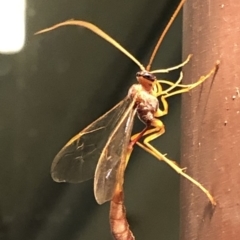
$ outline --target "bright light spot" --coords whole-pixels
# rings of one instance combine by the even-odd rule
[[[26,4],[25,0],[0,0],[0,53],[6,54],[19,52],[23,47],[25,42],[25,14]]]

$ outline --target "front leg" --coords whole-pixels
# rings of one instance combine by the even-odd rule
[[[192,89],[200,85],[201,84],[213,74],[215,75],[217,71],[219,66],[219,62],[217,62],[213,69],[206,75],[200,77],[200,78],[197,82],[190,84],[187,85],[179,84],[175,87],[179,87],[183,89],[181,89],[170,93],[168,93],[163,97],[165,98],[175,95],[183,93],[188,92]]]

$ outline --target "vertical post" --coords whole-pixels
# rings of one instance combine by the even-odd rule
[[[240,96],[239,92],[240,88],[240,0],[223,1],[215,0],[208,1],[196,0],[188,0],[184,8],[183,25],[183,54],[184,60],[188,54],[193,53],[193,59],[184,69],[184,84],[196,81],[202,75],[207,74],[214,65],[216,60],[220,60],[219,71],[214,79],[210,78],[200,86],[188,93],[183,95],[182,106],[182,167],[187,167],[187,173],[203,184],[214,196],[217,202],[217,206],[212,208],[205,196],[199,189],[184,179],[181,182],[181,240],[214,240],[218,239],[225,240],[238,240],[240,236]]]

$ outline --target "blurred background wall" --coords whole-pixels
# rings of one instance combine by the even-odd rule
[[[18,55],[0,55],[0,221],[0,239],[7,240],[93,240],[98,239],[105,240],[112,239],[109,227],[109,203],[99,206],[95,201],[93,194],[93,180],[79,184],[57,184],[51,179],[50,168],[53,158],[64,144],[74,135],[121,100],[127,93],[129,87],[136,82],[135,74],[139,69],[132,61],[105,41],[83,28],[75,27],[64,27],[42,35],[33,36],[35,32],[71,18],[89,21],[97,25],[118,41],[142,63],[146,64],[156,41],[178,4],[176,0],[152,1],[78,0],[67,0],[37,1],[27,0],[27,39],[25,47]],[[177,240],[179,228],[179,176],[163,163],[159,162],[147,153],[136,147],[126,172],[125,183],[125,194],[128,220],[137,240]],[[153,142],[162,153],[168,153],[169,158],[179,161],[180,97],[169,98],[170,112],[163,120],[166,126],[166,134]],[[169,31],[158,53],[153,65],[153,69],[171,67],[181,62],[181,13]],[[161,75],[161,79],[177,80],[179,72]],[[137,119],[134,132],[143,128],[142,123]]]

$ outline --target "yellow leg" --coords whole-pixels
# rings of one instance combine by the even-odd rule
[[[157,159],[165,162],[178,173],[187,179],[199,188],[206,194],[212,205],[216,205],[216,203],[214,199],[207,189],[205,188],[197,181],[184,172],[184,170],[187,168],[181,168],[177,165],[175,161],[168,159],[165,155],[161,153],[149,143],[151,141],[155,139],[161,135],[164,131],[161,130],[163,125],[161,121],[157,119],[154,119],[153,123],[152,121],[152,126],[155,128],[151,129],[151,131],[152,134],[145,138],[143,142],[144,143],[137,142],[137,145],[144,149],[144,150],[148,152],[157,158]]]
[[[176,66],[170,68],[164,69],[160,69],[151,71],[151,73],[167,73],[169,72],[180,68],[187,64],[192,56],[191,54],[189,55],[188,55],[187,59],[182,63]]]
[[[183,92],[187,92],[201,84],[213,74],[215,74],[218,68],[219,64],[218,62],[213,69],[206,75],[205,76],[201,76],[199,80],[196,82],[192,84],[185,85],[179,84],[177,85],[175,84],[176,87],[180,87],[184,88],[170,93],[168,93],[168,88],[165,92],[167,91],[166,95],[163,97],[165,98],[178,94],[185,93]],[[164,95],[164,90],[163,93]]]
[[[161,99],[161,100],[164,105],[168,105],[165,99],[166,98],[175,95],[190,91],[192,89],[196,87],[202,83],[207,79],[213,74],[216,74],[217,69],[218,71],[219,62],[217,62],[215,66],[207,75],[203,76],[201,76],[199,80],[196,82],[192,84],[185,85],[180,83],[183,77],[182,71],[178,80],[174,83],[171,82],[166,80],[158,80],[156,85],[157,87],[156,97],[162,96]],[[170,87],[163,91],[162,90],[161,83],[169,85]],[[172,90],[177,87],[179,88],[183,88],[176,91],[169,93]],[[163,114],[164,115],[168,113]]]
[[[181,73],[180,71],[180,75],[178,79],[175,83],[171,83],[171,86],[165,90],[160,93],[157,94],[161,95],[165,95],[166,94],[173,89],[177,87],[179,87],[180,84],[178,84],[182,81],[183,75],[182,71]],[[162,81],[163,80],[159,80],[160,84]],[[169,81],[164,81],[167,82]]]
[[[153,120],[158,122],[158,126],[156,129],[156,127],[149,129],[150,126],[147,126],[144,130],[139,133],[135,134],[131,137],[131,139],[128,150],[127,156],[130,157],[130,155],[132,151],[134,144],[139,144],[138,140],[144,136],[148,135],[157,134],[157,138],[165,132],[165,128],[162,122],[158,119],[155,119]],[[130,159],[128,158],[127,158],[128,160]]]

